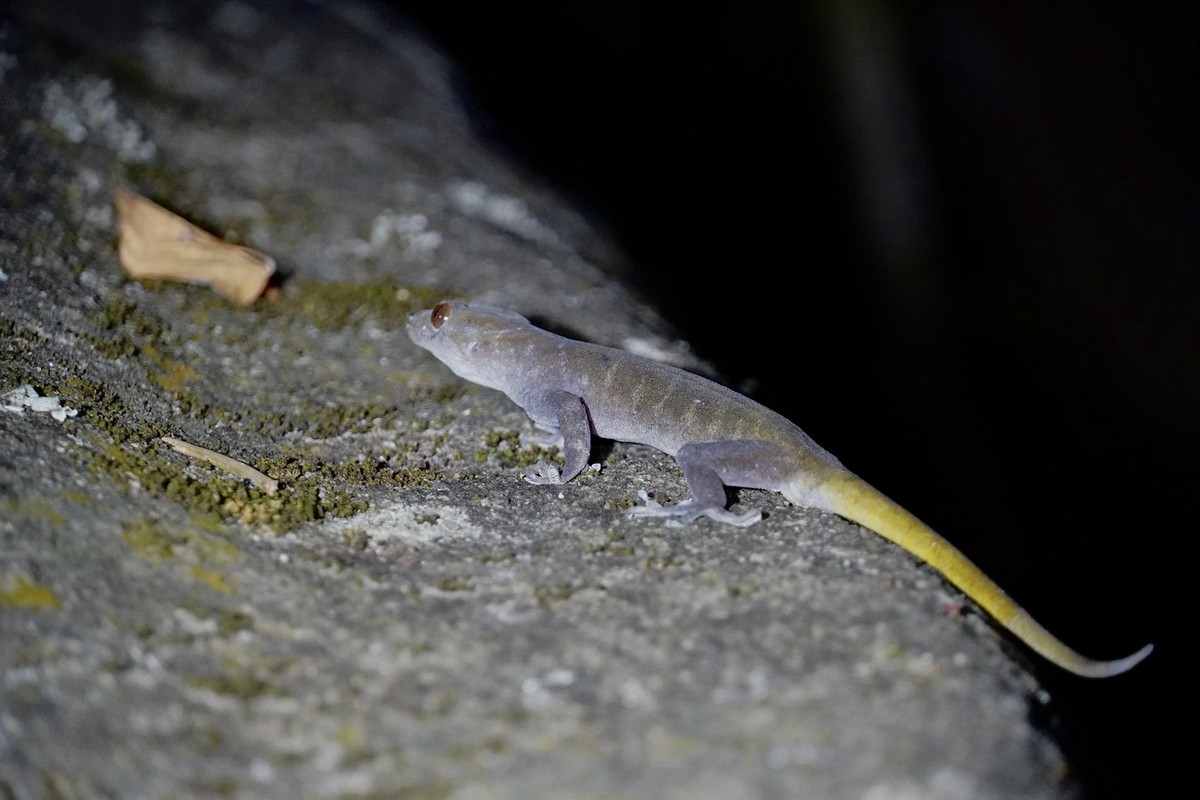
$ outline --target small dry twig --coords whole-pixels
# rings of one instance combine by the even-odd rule
[[[254,249],[228,243],[145,198],[118,187],[114,196],[120,219],[119,258],[127,274],[137,280],[165,279],[206,284],[235,305],[246,306],[262,295],[276,266],[274,259]]]
[[[273,496],[278,490],[278,481],[272,478],[242,462],[220,453],[173,437],[161,437],[161,439],[177,451],[188,456],[205,460],[242,478],[250,481],[268,496]]]

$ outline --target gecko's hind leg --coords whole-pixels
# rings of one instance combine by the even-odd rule
[[[760,511],[753,511],[743,514],[737,514],[720,507],[704,507],[693,498],[668,506],[661,504],[651,498],[643,489],[639,494],[644,504],[628,509],[627,515],[631,517],[652,517],[665,518],[668,525],[686,525],[702,516],[706,516],[717,521],[740,527],[746,527],[759,521],[762,516]]]
[[[665,517],[680,524],[685,524],[703,516],[728,524],[743,527],[754,524],[763,517],[757,510],[739,514],[727,510],[726,485],[779,491],[784,484],[783,478],[789,471],[789,460],[776,444],[760,440],[725,440],[710,442],[692,443],[682,446],[675,455],[691,494],[691,498],[672,506],[663,506],[643,496],[645,504],[630,510],[632,516]]]

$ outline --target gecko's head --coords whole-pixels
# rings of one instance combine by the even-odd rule
[[[410,336],[418,345],[432,350],[431,343],[442,340],[462,340],[484,338],[530,327],[528,320],[519,314],[491,306],[454,301],[443,301],[432,308],[412,313],[407,318],[407,330]]]
[[[507,366],[502,354],[497,353],[497,348],[503,347],[508,335],[529,329],[531,325],[524,317],[512,312],[486,305],[473,305],[456,301],[443,301],[432,308],[412,313],[407,318],[406,328],[411,339],[419,346],[429,351],[460,376],[478,383],[499,388],[490,373],[498,368]]]

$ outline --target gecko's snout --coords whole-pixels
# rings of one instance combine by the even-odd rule
[[[419,344],[428,322],[430,312],[426,309],[408,314],[406,318],[406,331],[413,340]]]

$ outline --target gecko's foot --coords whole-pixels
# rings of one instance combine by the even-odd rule
[[[541,461],[523,472],[523,476],[526,481],[532,484],[558,484],[562,483],[560,470],[554,465],[548,462]]]
[[[665,518],[668,525],[681,526],[692,522],[702,516],[706,516],[716,521],[740,527],[746,527],[760,521],[762,517],[761,511],[753,511],[742,514],[736,514],[725,509],[714,507],[703,507],[692,498],[670,506],[665,506],[650,498],[646,491],[640,490],[639,495],[643,501],[643,505],[635,506],[627,511],[628,517],[656,517]]]

